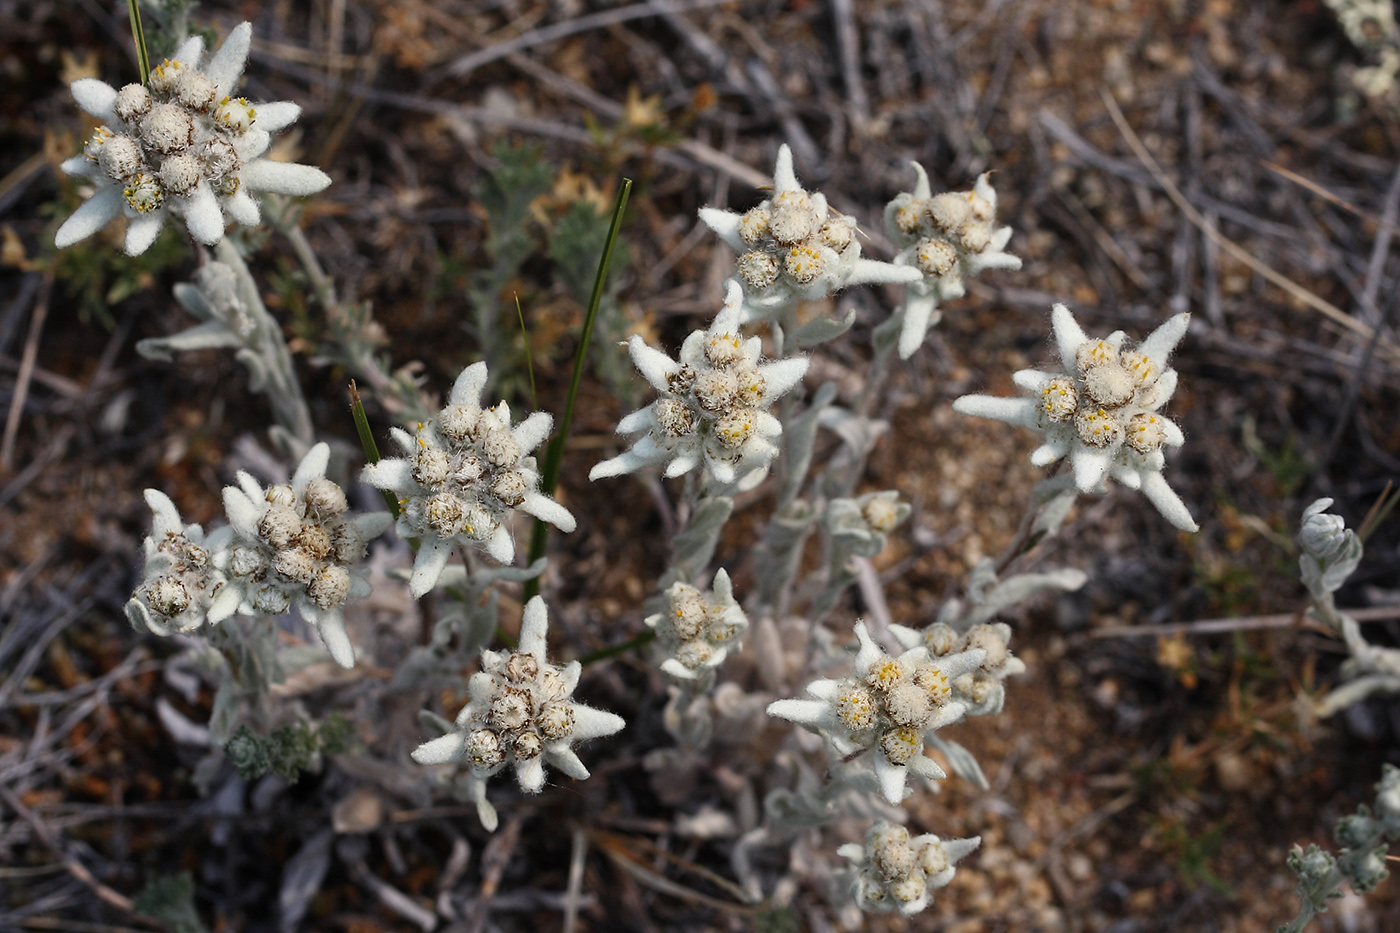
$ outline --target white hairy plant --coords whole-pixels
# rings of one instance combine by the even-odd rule
[[[887,204],[883,215],[886,232],[901,250],[893,261],[896,266],[917,268],[921,278],[908,283],[904,304],[897,313],[901,323],[897,347],[900,357],[907,360],[923,342],[929,328],[940,321],[939,302],[964,296],[966,280],[988,269],[1021,269],[1021,259],[1004,251],[1013,233],[1009,226],[995,227],[997,196],[986,172],[978,178],[972,191],[932,193],[927,173],[918,162],[911,163],[917,177],[914,191],[899,194]]]
[[[1185,440],[1179,427],[1159,412],[1177,388],[1177,372],[1166,364],[1171,353],[1187,331],[1190,315],[1183,313],[1168,319],[1137,346],[1124,346],[1125,334],[1119,330],[1104,338],[1088,338],[1065,305],[1054,305],[1051,322],[1062,368],[1056,371],[1020,370],[1012,378],[1026,394],[1019,399],[967,394],[954,401],[953,408],[960,413],[998,420],[1040,432],[1044,442],[1031,454],[1031,463],[1043,467],[1068,456],[1079,492],[1102,492],[1107,476],[1142,493],[1175,527],[1194,532],[1198,527],[1183,503],[1162,477],[1164,446],[1179,447]]]
[[[549,663],[546,650],[547,610],[542,597],[535,596],[525,606],[518,645],[515,651],[482,651],[480,671],[468,680],[469,701],[460,712],[451,731],[418,747],[411,755],[421,765],[462,764],[467,768],[465,787],[467,798],[474,803],[483,826],[493,832],[498,822],[496,810],[486,798],[487,778],[509,767],[513,769],[520,789],[528,793],[539,793],[544,787],[546,762],[580,781],[589,777],[589,772],[572,748],[577,743],[617,733],[626,722],[615,714],[574,702],[571,698],[580,678],[581,666],[577,660],[560,667]]]
[[[173,502],[163,492],[147,488],[143,496],[153,512],[152,532],[143,542],[145,561],[143,579],[125,608],[128,619],[136,630],[163,636],[191,632],[203,626],[217,624],[235,613],[240,606],[241,594],[237,587],[229,586],[225,573],[233,530],[225,526],[206,535],[200,525],[183,523]]]
[[[399,536],[420,541],[409,588],[416,599],[435,586],[455,547],[478,547],[503,564],[511,564],[516,549],[510,521],[517,510],[548,522],[568,533],[575,529],[575,518],[562,505],[539,491],[539,477],[535,457],[527,455],[548,437],[554,421],[549,414],[537,411],[513,426],[509,407],[504,401],[486,410],[479,403],[488,376],[486,363],[480,362],[465,368],[454,384],[447,405],[412,435],[395,427],[390,433],[406,457],[385,459],[366,466],[361,477],[367,484],[393,492],[400,499]]]
[[[924,646],[915,646],[892,658],[875,644],[862,621],[853,627],[859,646],[850,675],[840,680],[818,679],[805,688],[814,700],[787,699],[774,702],[767,707],[769,715],[790,720],[822,736],[835,760],[868,753],[883,797],[892,804],[900,804],[906,793],[908,773],[938,781],[947,775],[924,751],[925,735],[962,720],[970,704],[954,694],[953,684],[964,675],[971,674],[984,663],[988,652],[978,647],[934,659]]]
[[[718,668],[730,652],[741,649],[741,638],[749,623],[746,615],[733,594],[732,584],[727,571],[722,568],[715,573],[710,592],[706,593],[687,583],[678,581],[666,590],[666,610],[647,617],[643,622],[655,632],[668,655],[661,665],[662,671],[679,680],[690,681]]]
[[[980,845],[980,837],[944,840],[935,835],[927,834],[911,837],[906,827],[880,822],[868,829],[864,843],[849,843],[840,847],[836,852],[851,862],[850,883],[852,896],[862,909],[873,912],[897,912],[907,917],[924,910],[931,902],[930,891],[949,885],[956,874],[955,864]]]
[[[344,491],[325,476],[330,450],[324,442],[313,446],[299,464],[290,483],[264,487],[243,470],[237,474],[238,486],[224,487],[223,503],[235,536],[228,559],[228,584],[240,593],[239,613],[247,615],[280,615],[294,605],[302,617],[314,625],[335,662],[345,668],[354,667],[354,651],[344,624],[342,608],[348,599],[368,596],[371,588],[357,564],[365,557],[367,542],[387,530],[393,522],[387,511],[350,516]]]
[[[764,321],[788,327],[792,311],[801,303],[825,298],[838,290],[856,285],[885,283],[910,284],[923,278],[919,271],[863,258],[855,219],[831,210],[823,193],[804,190],[796,178],[789,146],[780,146],[774,170],[772,196],[743,214],[712,208],[701,208],[699,218],[739,255],[737,281],[742,284],[741,323]]]
[[[77,104],[102,123],[78,155],[62,163],[64,172],[87,180],[93,193],[57,231],[55,243],[60,249],[89,237],[122,214],[129,218],[124,247],[128,255],[140,255],[155,241],[168,215],[181,218],[193,239],[210,246],[223,238],[226,220],[253,227],[261,220],[256,192],[300,196],[319,192],[330,184],[330,177],[314,166],[274,161],[266,157],[272,135],[293,123],[301,113],[301,106],[287,101],[251,104],[244,98],[231,96],[243,71],[251,44],[251,24],[246,22],[233,29],[217,52],[202,64],[204,40],[196,35],[183,42],[173,56],[151,71],[148,84],[131,83],[117,89],[98,79],[84,77],[70,86]]]
[[[647,345],[638,335],[631,336],[628,347],[635,366],[660,396],[655,402],[623,418],[617,429],[620,434],[643,434],[628,451],[592,467],[590,480],[626,474],[648,466],[665,464],[666,477],[684,475],[702,463],[717,482],[728,485],[742,479],[748,484],[762,479],[779,448],[772,441],[782,433],[782,423],[768,411],[776,399],[793,389],[806,372],[810,361],[803,356],[763,363],[761,338],[741,335],[742,291],[731,281],[723,308],[707,330],[696,330],[687,337],[675,359]]]

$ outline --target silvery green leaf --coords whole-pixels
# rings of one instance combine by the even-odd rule
[[[420,710],[418,714],[418,720],[424,727],[437,734],[444,734],[453,732],[457,729],[454,723],[438,714],[429,710]]]
[[[687,529],[677,536],[673,544],[673,565],[682,575],[683,579],[690,580],[696,578],[709,562],[716,546],[720,532],[733,510],[733,498],[721,496],[704,498],[697,506]]]
[[[174,352],[180,352],[241,346],[242,342],[226,325],[217,321],[207,321],[170,337],[148,338],[138,341],[136,351],[146,358],[168,362],[172,360]]]
[[[264,392],[269,383],[269,368],[267,362],[255,351],[244,347],[235,354],[236,359],[249,371],[249,390],[255,392]]]
[[[827,382],[818,389],[806,411],[789,421],[784,430],[787,446],[782,484],[778,499],[780,508],[790,504],[799,494],[809,472],[816,433],[822,411],[832,402],[836,395],[835,384]]]
[[[209,723],[209,734],[211,745],[220,748],[227,744],[237,725],[241,706],[241,693],[236,683],[231,680],[225,680],[219,684],[214,696]]]
[[[808,348],[827,342],[843,335],[852,327],[856,318],[856,312],[853,308],[841,319],[820,317],[808,322],[797,329],[791,336],[792,348]]]
[[[763,601],[770,606],[776,604],[777,597],[795,578],[800,562],[804,542],[818,516],[810,503],[798,498],[775,514],[770,521],[755,557],[755,574]]]
[[[1338,687],[1321,700],[1316,707],[1316,713],[1321,718],[1326,718],[1353,704],[1376,694],[1385,694],[1400,693],[1400,677],[1387,674],[1378,674],[1356,678]]]
[[[201,320],[208,321],[214,319],[215,315],[204,295],[198,287],[190,283],[177,283],[173,289],[174,296],[179,304],[192,315]]]
[[[954,773],[985,791],[991,788],[975,757],[970,751],[953,740],[942,738],[936,733],[928,733],[925,737],[926,741],[944,755]]]
[[[513,566],[479,567],[474,570],[469,579],[465,567],[459,564],[450,565],[443,570],[439,580],[439,587],[467,587],[479,591],[494,582],[525,582],[539,577],[547,567],[547,558],[541,557],[534,561],[530,566],[523,568]]]
[[[898,343],[903,327],[903,314],[902,309],[897,311],[880,324],[875,327],[872,333],[872,341],[877,358],[885,358],[893,353]]]
[[[988,591],[997,584],[998,580],[995,569],[995,562],[990,558],[983,558],[974,567],[969,574],[965,589],[966,598],[976,605],[982,604]]]
[[[331,843],[335,835],[330,828],[325,828],[308,839],[284,865],[278,899],[279,915],[279,929],[285,933],[296,933],[312,899],[319,891],[329,868],[331,856]]]
[[[834,433],[858,456],[863,457],[871,450],[880,436],[888,430],[889,426],[888,422],[863,416],[843,407],[831,406],[821,412],[818,419],[820,424]]]
[[[1050,478],[1037,483],[1032,495],[1043,504],[1033,523],[1032,530],[1033,538],[1041,539],[1051,537],[1057,533],[1077,499],[1079,493],[1073,482],[1073,477],[1067,474]]]
[[[1052,589],[1071,591],[1079,589],[1087,581],[1087,575],[1078,569],[1063,569],[1042,573],[1019,574],[1002,581],[985,594],[980,604],[967,618],[964,624],[970,626],[988,621],[1001,611],[1019,603],[1045,590]]]
[[[276,652],[277,663],[284,677],[317,663],[325,661],[327,656],[326,650],[318,644],[308,644],[283,648]]]

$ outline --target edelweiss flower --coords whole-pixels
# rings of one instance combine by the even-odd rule
[[[773,196],[744,214],[702,207],[698,217],[739,254],[738,278],[743,288],[740,324],[763,320],[779,322],[800,302],[823,299],[839,289],[860,284],[917,282],[922,276],[916,271],[862,258],[854,218],[831,212],[823,194],[805,191],[795,178],[790,147],[781,145],[775,165]]]
[[[420,424],[415,437],[395,427],[390,434],[409,459],[385,459],[365,467],[361,477],[367,484],[396,493],[402,505],[397,527],[399,536],[421,540],[409,586],[415,598],[422,596],[435,586],[455,546],[478,546],[503,565],[514,560],[514,539],[508,524],[517,509],[571,532],[576,519],[562,505],[540,492],[535,457],[525,455],[545,440],[552,428],[552,417],[537,411],[512,428],[510,408],[504,401],[485,411],[479,405],[487,377],[487,367],[482,361],[465,368],[454,384],[447,406],[428,422]]]
[[[103,123],[84,147],[84,153],[62,163],[64,172],[89,179],[97,189],[57,231],[56,246],[63,248],[92,235],[122,213],[131,218],[124,247],[129,255],[141,254],[154,242],[168,213],[182,217],[192,237],[209,246],[223,238],[226,217],[243,226],[256,226],[261,216],[253,191],[300,196],[318,192],[330,184],[330,177],[314,166],[273,161],[264,157],[272,134],[296,121],[302,108],[288,101],[251,105],[246,99],[230,97],[247,61],[252,26],[245,22],[231,32],[219,50],[200,68],[203,38],[191,37],[168,59],[151,71],[148,85],[128,84],[118,90],[97,79],[83,78],[71,84],[77,104]]]
[[[885,208],[884,223],[888,235],[901,250],[894,260],[895,266],[918,268],[921,278],[909,285],[903,307],[896,313],[903,316],[898,346],[899,357],[907,359],[919,348],[929,329],[941,319],[938,303],[965,295],[964,281],[987,269],[1020,269],[1021,259],[1004,251],[1012,233],[1010,226],[995,227],[996,193],[988,180],[989,172],[979,177],[972,191],[946,192],[933,197],[926,171],[916,162],[911,164],[918,178],[914,190],[897,195]]]
[[[974,648],[933,660],[924,646],[910,648],[894,659],[886,654],[872,641],[863,622],[856,622],[855,631],[860,647],[854,660],[852,675],[842,680],[816,680],[805,689],[817,700],[783,699],[768,705],[767,714],[792,721],[822,735],[837,758],[872,749],[875,774],[883,797],[892,804],[899,804],[905,794],[905,784],[909,770],[931,780],[946,777],[939,765],[923,754],[924,735],[961,720],[968,706],[952,696],[952,681],[977,669],[985,661],[986,651]]]
[[[1161,446],[1180,446],[1184,439],[1179,426],[1159,413],[1176,389],[1178,373],[1166,365],[1169,355],[1188,330],[1189,314],[1179,314],[1164,322],[1136,347],[1124,348],[1125,333],[1118,331],[1101,340],[1087,337],[1064,305],[1056,304],[1052,312],[1052,323],[1062,365],[1060,372],[1018,371],[1013,378],[1028,397],[1003,398],[980,395],[966,395],[953,402],[954,411],[1002,421],[1041,432],[1045,442],[1031,454],[1032,463],[1041,467],[1069,455],[1076,487],[1082,492],[1102,491],[1106,475],[1142,493],[1173,525],[1189,532],[1198,527],[1176,494],[1160,474],[1165,462]]]
[[[302,617],[314,624],[332,658],[344,668],[354,667],[354,651],[345,628],[341,606],[350,598],[361,598],[370,594],[369,582],[350,568],[365,555],[367,541],[386,531],[393,521],[387,512],[368,513],[348,519],[346,496],[338,485],[324,477],[330,450],[324,442],[311,447],[300,463],[289,485],[270,485],[266,490],[244,471],[237,474],[238,486],[224,487],[224,507],[237,538],[228,561],[229,582],[241,591],[240,613],[277,615],[287,611],[294,602]]]
[[[978,666],[953,678],[950,684],[953,698],[963,703],[968,717],[999,714],[1003,708],[1005,695],[1003,681],[1009,676],[1022,673],[1027,669],[1024,662],[1010,653],[1009,646],[1012,628],[1004,623],[986,623],[973,626],[961,635],[948,624],[937,622],[920,631],[896,624],[890,625],[890,633],[897,643],[906,650],[920,646],[926,649],[931,658],[937,659],[971,650],[981,650],[985,655]]]
[[[214,625],[236,612],[241,598],[238,588],[229,586],[222,568],[233,531],[225,526],[206,536],[199,524],[184,525],[175,506],[165,494],[153,489],[146,489],[145,498],[153,513],[152,534],[144,539],[145,565],[143,581],[125,606],[128,619],[137,630],[164,636],[177,632],[189,632],[205,624]]]
[[[732,585],[728,572],[722,568],[716,572],[710,593],[706,595],[693,586],[678,581],[667,590],[668,610],[648,617],[643,621],[657,633],[669,656],[660,666],[663,671],[678,679],[695,680],[700,672],[717,668],[731,651],[740,648],[739,641],[748,624],[747,616],[733,596]]]
[[[930,902],[929,891],[949,885],[956,874],[954,864],[980,846],[980,837],[944,840],[930,833],[912,837],[904,827],[880,821],[867,831],[865,844],[851,843],[841,846],[836,852],[851,861],[851,893],[862,910],[874,912],[897,912],[906,917],[922,911]]]
[[[560,667],[548,663],[546,651],[547,611],[542,597],[536,596],[525,605],[518,647],[514,652],[482,651],[482,671],[472,676],[468,684],[470,700],[457,716],[455,731],[420,745],[411,755],[421,765],[463,762],[469,767],[468,795],[476,804],[482,824],[490,831],[498,825],[496,812],[485,796],[486,778],[511,765],[522,790],[536,794],[543,788],[545,761],[580,781],[590,774],[571,747],[575,743],[614,734],[626,725],[622,717],[571,701],[582,669],[577,660]]]
[[[767,468],[778,451],[770,439],[782,433],[782,424],[766,409],[801,380],[809,365],[808,358],[791,358],[761,364],[761,338],[744,339],[739,331],[741,288],[731,281],[724,306],[707,331],[693,331],[684,342],[676,360],[646,345],[639,336],[632,336],[628,345],[632,360],[645,379],[660,393],[660,398],[648,406],[623,418],[616,429],[623,434],[646,432],[627,452],[592,467],[590,480],[625,474],[649,465],[666,463],[666,477],[682,476],[703,461],[718,482],[729,484],[744,473]]]

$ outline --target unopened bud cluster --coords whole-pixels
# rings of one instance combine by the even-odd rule
[[[665,463],[668,477],[684,474],[703,462],[719,482],[730,483],[743,474],[767,467],[778,451],[772,440],[782,432],[782,425],[768,410],[776,399],[791,389],[807,370],[808,360],[801,357],[763,363],[761,338],[745,338],[739,330],[741,289],[731,282],[724,307],[706,331],[693,331],[683,344],[676,360],[646,345],[639,336],[632,336],[628,346],[635,365],[659,393],[657,401],[623,419],[618,426],[619,433],[647,432],[630,451],[593,467],[590,479],[622,474],[651,464]]]
[[[481,670],[468,681],[469,701],[456,718],[454,731],[422,745],[412,753],[414,760],[423,765],[459,763],[468,768],[468,791],[485,826],[494,830],[497,814],[485,798],[485,779],[507,767],[513,768],[521,790],[537,794],[544,786],[546,762],[579,780],[590,775],[571,747],[574,743],[618,732],[625,723],[619,716],[576,703],[571,698],[582,670],[577,660],[559,668],[546,660],[547,611],[541,597],[533,597],[525,607],[518,648],[509,652],[482,651]]]
[[[896,657],[888,655],[872,641],[863,623],[856,623],[855,631],[860,647],[850,675],[840,680],[820,680],[808,685],[807,690],[817,701],[782,700],[769,705],[768,714],[794,721],[824,735],[837,756],[846,757],[859,750],[873,751],[875,772],[887,801],[897,804],[903,799],[907,770],[936,779],[944,775],[924,753],[925,734],[962,719],[970,702],[954,692],[954,683],[977,670],[986,660],[985,648],[969,648],[934,659],[923,645],[911,648]]]
[[[742,635],[748,626],[747,616],[733,595],[731,579],[723,568],[716,573],[710,592],[704,592],[685,582],[676,582],[667,590],[665,611],[645,618],[645,623],[655,631],[668,656],[661,668],[672,676],[684,680],[695,679],[699,673],[717,668],[731,651],[739,649]]]
[[[978,847],[981,837],[943,841],[932,833],[911,837],[906,827],[880,821],[868,830],[863,845],[854,843],[842,846],[837,853],[851,861],[851,892],[857,904],[864,910],[875,912],[898,912],[905,917],[923,910],[930,903],[930,891],[947,886],[956,875],[955,863]]]
[[[256,611],[274,616],[287,611],[295,597],[303,597],[322,610],[339,608],[348,598],[352,582],[350,567],[365,557],[366,537],[346,516],[347,500],[341,487],[322,476],[312,479],[299,489],[285,484],[268,486],[263,497],[265,507],[256,525],[256,537],[233,548],[229,565],[230,574],[244,586]]]
[[[983,652],[982,660],[975,669],[963,672],[951,681],[950,686],[953,698],[965,704],[967,716],[995,715],[1001,711],[1005,697],[1004,681],[1007,677],[1025,672],[1025,663],[1010,652],[1011,627],[1004,623],[986,623],[973,626],[962,634],[943,622],[935,622],[921,632],[896,625],[891,627],[891,634],[905,648],[922,645],[933,660],[978,651]]]
[[[528,455],[550,434],[552,416],[537,411],[513,427],[509,406],[504,402],[485,410],[479,402],[488,374],[484,362],[467,367],[455,382],[448,404],[432,420],[419,424],[414,436],[395,428],[390,434],[405,453],[403,458],[385,459],[364,468],[363,479],[373,486],[392,491],[400,500],[399,534],[421,542],[410,584],[413,595],[419,598],[435,585],[453,548],[459,544],[480,547],[501,563],[509,564],[514,558],[514,541],[509,521],[518,509],[569,531],[576,527],[572,514],[540,491],[535,457]]]

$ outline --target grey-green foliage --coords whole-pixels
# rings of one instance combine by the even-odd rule
[[[1298,539],[1301,551],[1300,576],[1311,597],[1313,615],[1337,632],[1346,644],[1350,656],[1341,669],[1345,681],[1317,704],[1318,715],[1326,717],[1371,695],[1400,692],[1400,650],[1372,644],[1363,637],[1358,621],[1337,609],[1334,595],[1358,565],[1363,555],[1362,541],[1355,532],[1346,527],[1343,518],[1326,512],[1333,500],[1324,498],[1314,502],[1303,512]]]
[[[194,881],[189,871],[175,875],[161,876],[145,886],[141,892],[133,899],[132,906],[138,914],[157,921],[167,933],[206,933],[207,929],[200,919],[194,904]]]
[[[537,248],[530,207],[536,199],[551,189],[555,176],[555,169],[543,160],[539,147],[510,143],[503,140],[497,144],[493,154],[499,165],[487,173],[477,193],[478,201],[487,214],[487,232],[483,244],[488,261],[468,277],[468,295],[473,317],[468,329],[477,341],[489,371],[498,378],[504,373],[519,371],[524,367],[509,365],[505,357],[511,342],[506,338],[518,332],[515,304],[504,291]]]
[[[590,202],[578,200],[557,221],[549,234],[547,256],[554,263],[556,276],[577,302],[586,307],[591,298],[600,259],[606,246],[609,225],[607,217],[600,217]],[[625,242],[619,241],[611,260],[610,272],[601,295],[594,330],[595,347],[610,350],[626,340],[630,324],[618,298],[630,259]],[[595,366],[612,394],[630,406],[636,405],[641,389],[627,355],[620,352],[600,352],[594,355]]]
[[[481,650],[491,645],[496,633],[499,619],[498,596],[493,585],[498,582],[523,582],[539,578],[547,564],[547,558],[539,558],[527,568],[507,567],[477,567],[470,574],[465,567],[457,565],[446,567],[439,580],[440,591],[450,598],[441,600],[429,644],[415,649],[398,667],[391,686],[395,689],[419,689],[439,678],[459,678],[461,670],[472,663]]]
[[[1389,843],[1400,838],[1400,769],[1388,764],[1383,766],[1382,778],[1376,785],[1375,809],[1362,804],[1356,813],[1340,819],[1334,829],[1334,838],[1340,849],[1335,856],[1311,843],[1306,850],[1295,844],[1287,859],[1288,866],[1298,878],[1299,911],[1293,920],[1279,928],[1279,933],[1301,933],[1314,916],[1327,910],[1327,902],[1342,896],[1341,885],[1346,882],[1358,893],[1368,893],[1388,876],[1385,864]]]
[[[244,779],[256,779],[270,773],[294,782],[304,771],[315,770],[323,754],[336,754],[349,750],[355,730],[344,714],[336,713],[318,727],[304,721],[278,727],[265,736],[241,725],[225,746],[225,752]]]
[[[897,492],[889,490],[864,495],[855,499],[841,498],[832,500],[827,504],[822,523],[829,539],[827,576],[823,587],[814,600],[811,615],[814,620],[820,621],[834,608],[842,593],[857,580],[857,571],[853,561],[855,557],[873,558],[884,550],[891,530],[906,520],[913,509],[908,503],[899,502]]]

